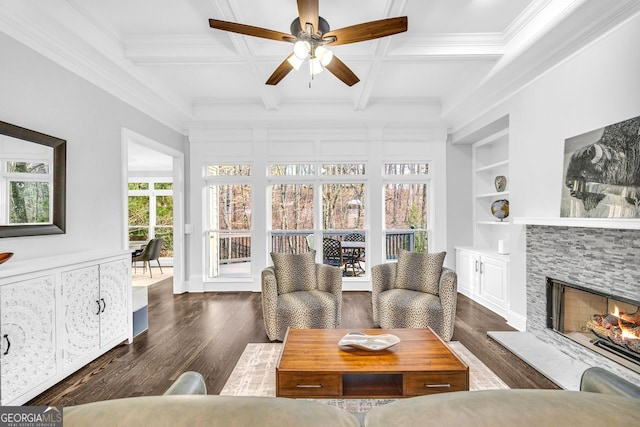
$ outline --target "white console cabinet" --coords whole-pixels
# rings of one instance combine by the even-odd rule
[[[509,256],[500,255],[471,248],[456,248],[456,262],[458,277],[458,288],[459,292],[473,299],[501,315],[508,317],[510,297],[509,292]]]
[[[0,271],[0,332],[2,343],[0,356],[2,375],[0,393],[2,406],[21,405],[120,343],[132,339],[131,304],[131,281],[130,252],[119,251],[115,253],[70,255],[4,265]]]

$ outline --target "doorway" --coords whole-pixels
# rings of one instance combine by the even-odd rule
[[[184,233],[183,229],[184,195],[184,154],[162,144],[127,129],[122,129],[122,147],[123,165],[127,165],[124,171],[123,182],[123,217],[125,226],[123,232],[123,246],[133,251],[136,244],[141,248],[152,238],[163,238],[163,246],[159,261],[151,260],[153,279],[148,270],[142,276],[142,263],[138,263],[136,279],[138,285],[150,284],[173,276],[173,293],[184,293]],[[132,221],[140,223],[131,224],[131,214],[130,203],[138,210],[145,211],[144,206],[148,208],[143,216]]]

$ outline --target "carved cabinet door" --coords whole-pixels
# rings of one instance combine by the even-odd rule
[[[0,357],[1,363],[1,376],[2,406],[6,405],[26,392],[54,377],[57,373],[55,313],[55,276],[45,276],[5,285],[0,287],[0,311],[1,315],[0,332],[2,340]]]
[[[129,262],[124,260],[119,260],[100,265],[100,300],[102,305],[100,321],[100,338],[101,346],[107,344],[111,341],[122,337],[128,333],[128,325],[127,290],[130,289],[129,282],[130,273],[129,270]]]
[[[62,273],[62,291],[63,295],[65,332],[64,343],[64,360],[65,366],[71,366],[83,361],[85,357],[99,348],[100,344],[99,328],[100,322],[100,314],[103,306],[100,300],[99,289],[99,269],[97,265]]]

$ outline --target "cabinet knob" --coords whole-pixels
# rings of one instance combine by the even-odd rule
[[[99,300],[96,300],[96,302],[98,306],[98,311],[94,314],[99,315],[101,311],[101,307],[100,302]]]
[[[100,300],[103,304],[101,312],[102,314],[105,311],[106,307],[106,303],[104,299],[105,298],[101,298]]]
[[[8,334],[4,334],[3,337],[6,340],[7,344],[7,348],[3,355],[7,355],[9,352],[10,346],[11,344],[9,339]]]

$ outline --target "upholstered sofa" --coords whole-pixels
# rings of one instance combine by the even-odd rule
[[[396,426],[454,426],[558,426],[565,425],[588,426],[624,426],[637,425],[640,418],[640,388],[600,368],[589,368],[583,376],[581,391],[537,390],[492,390],[448,393],[404,399],[375,408],[366,413],[352,414],[332,406],[305,400],[265,397],[249,397],[205,395],[204,380],[196,373],[189,373],[180,377],[164,396],[137,397],[98,402],[64,408],[64,427],[147,426],[151,427],[170,426],[262,426],[266,427],[301,426],[381,427]]]

